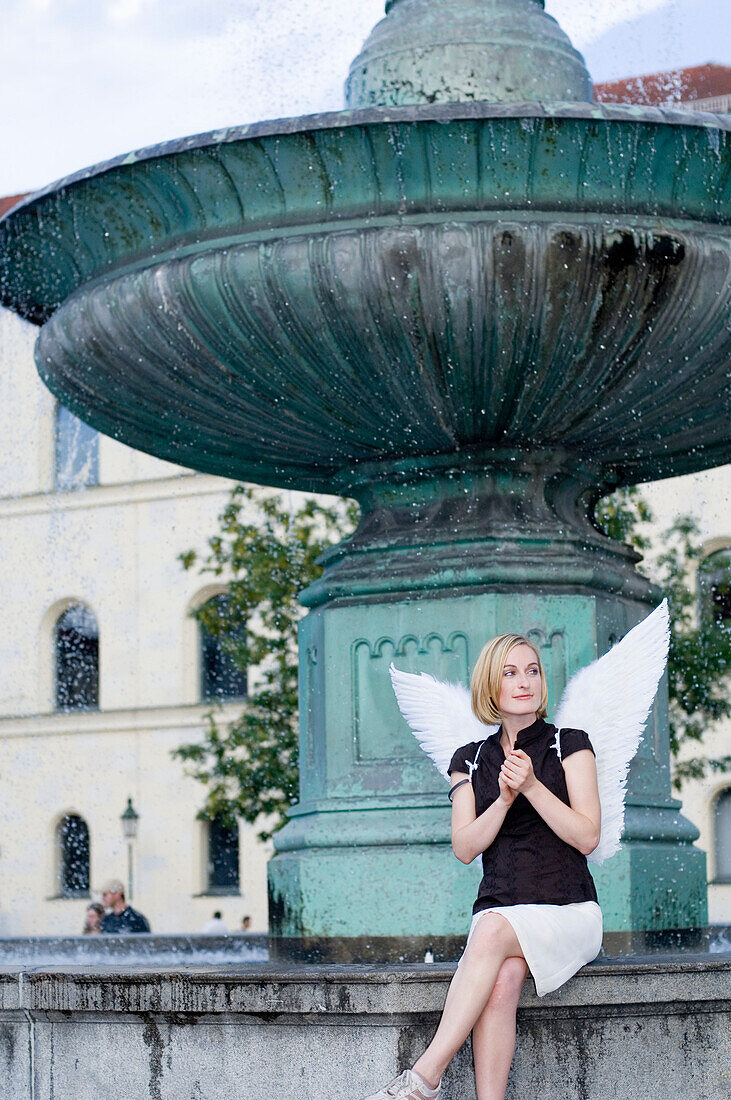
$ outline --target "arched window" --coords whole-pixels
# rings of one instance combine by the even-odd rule
[[[232,826],[221,818],[214,818],[208,822],[207,833],[207,892],[214,894],[239,894],[239,833],[238,826]]]
[[[99,484],[99,433],[81,421],[63,406],[59,405],[56,412],[55,467],[55,486],[57,490],[66,491]]]
[[[199,620],[200,654],[200,693],[203,701],[244,699],[247,694],[247,672],[237,664],[231,651],[245,639],[245,628],[240,626],[230,629],[224,636],[208,628],[205,622]],[[212,617],[214,622],[226,623],[230,617],[228,613],[228,596],[224,593],[213,597],[204,604],[201,610]]]
[[[719,625],[731,622],[731,548],[719,550],[705,557],[699,565],[698,575],[701,604],[701,615]]]
[[[59,892],[62,897],[72,897],[88,895],[90,884],[90,847],[88,826],[81,816],[71,814],[65,816],[58,824],[56,833],[57,837]]]
[[[731,787],[720,792],[715,802],[714,825],[715,869],[715,881],[731,883]]]
[[[92,612],[82,605],[76,604],[64,611],[57,621],[55,629],[55,655],[56,705],[59,710],[92,709],[99,707],[99,633],[96,620]]]

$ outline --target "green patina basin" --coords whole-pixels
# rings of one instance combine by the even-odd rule
[[[161,145],[76,174],[26,200],[0,223],[2,302],[41,326],[35,357],[43,379],[62,402],[95,427],[140,449],[200,470],[265,483],[331,491],[348,487],[371,462],[507,448],[561,449],[625,483],[718,465],[729,458],[728,427],[722,404],[731,349],[728,320],[731,294],[731,118],[615,106],[463,103],[369,109],[237,128]]]

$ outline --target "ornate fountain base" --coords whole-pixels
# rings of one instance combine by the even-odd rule
[[[301,799],[278,837],[269,870],[271,932],[283,937],[454,936],[465,931],[479,879],[479,864],[466,869],[452,856],[447,786],[420,748],[398,711],[388,672],[392,660],[401,669],[465,683],[483,643],[493,635],[513,630],[529,635],[541,653],[549,683],[549,716],[571,675],[615,643],[658,602],[658,595],[635,569],[636,554],[601,535],[586,519],[599,490],[597,473],[557,456],[504,454],[465,460],[458,470],[440,459],[392,468],[388,481],[369,481],[350,487],[364,506],[361,525],[351,540],[331,553],[322,577],[302,598],[312,607],[300,630]],[[705,854],[692,846],[699,832],[679,814],[680,804],[670,794],[666,691],[662,689],[630,774],[625,845],[620,853],[596,872],[607,931],[697,926],[707,923]],[[414,896],[429,897],[429,905],[414,904]]]

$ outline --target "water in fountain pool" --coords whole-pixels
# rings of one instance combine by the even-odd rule
[[[234,934],[226,936],[198,935],[143,935],[118,935],[53,937],[17,937],[0,939],[0,970],[58,967],[83,967],[94,968],[139,966],[150,967],[204,966],[228,963],[262,963],[269,959],[267,936],[258,934]]]
[[[312,964],[355,965],[369,964],[376,968],[398,964],[433,964],[438,966],[457,961],[464,943],[460,937],[364,937],[303,940],[269,937],[264,934],[198,935],[150,935],[125,936],[14,937],[0,939],[0,971],[58,968],[118,969],[133,966],[163,969],[270,963],[287,967]],[[701,928],[654,931],[609,932],[605,934],[603,949],[596,961],[598,965],[635,963],[651,957],[659,961],[699,959],[710,956],[731,956],[731,926],[718,924]]]

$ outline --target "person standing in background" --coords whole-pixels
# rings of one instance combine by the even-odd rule
[[[119,880],[113,879],[106,883],[102,892],[102,904],[109,910],[101,920],[101,932],[107,934],[123,934],[150,933],[150,926],[148,920],[140,913],[126,903],[123,883]]]
[[[83,934],[100,934],[102,930],[101,927],[101,921],[105,914],[105,907],[99,902],[93,902],[87,907]]]
[[[228,935],[228,929],[222,919],[222,915],[221,911],[215,911],[212,918],[204,926],[202,930],[202,934],[209,935]]]

